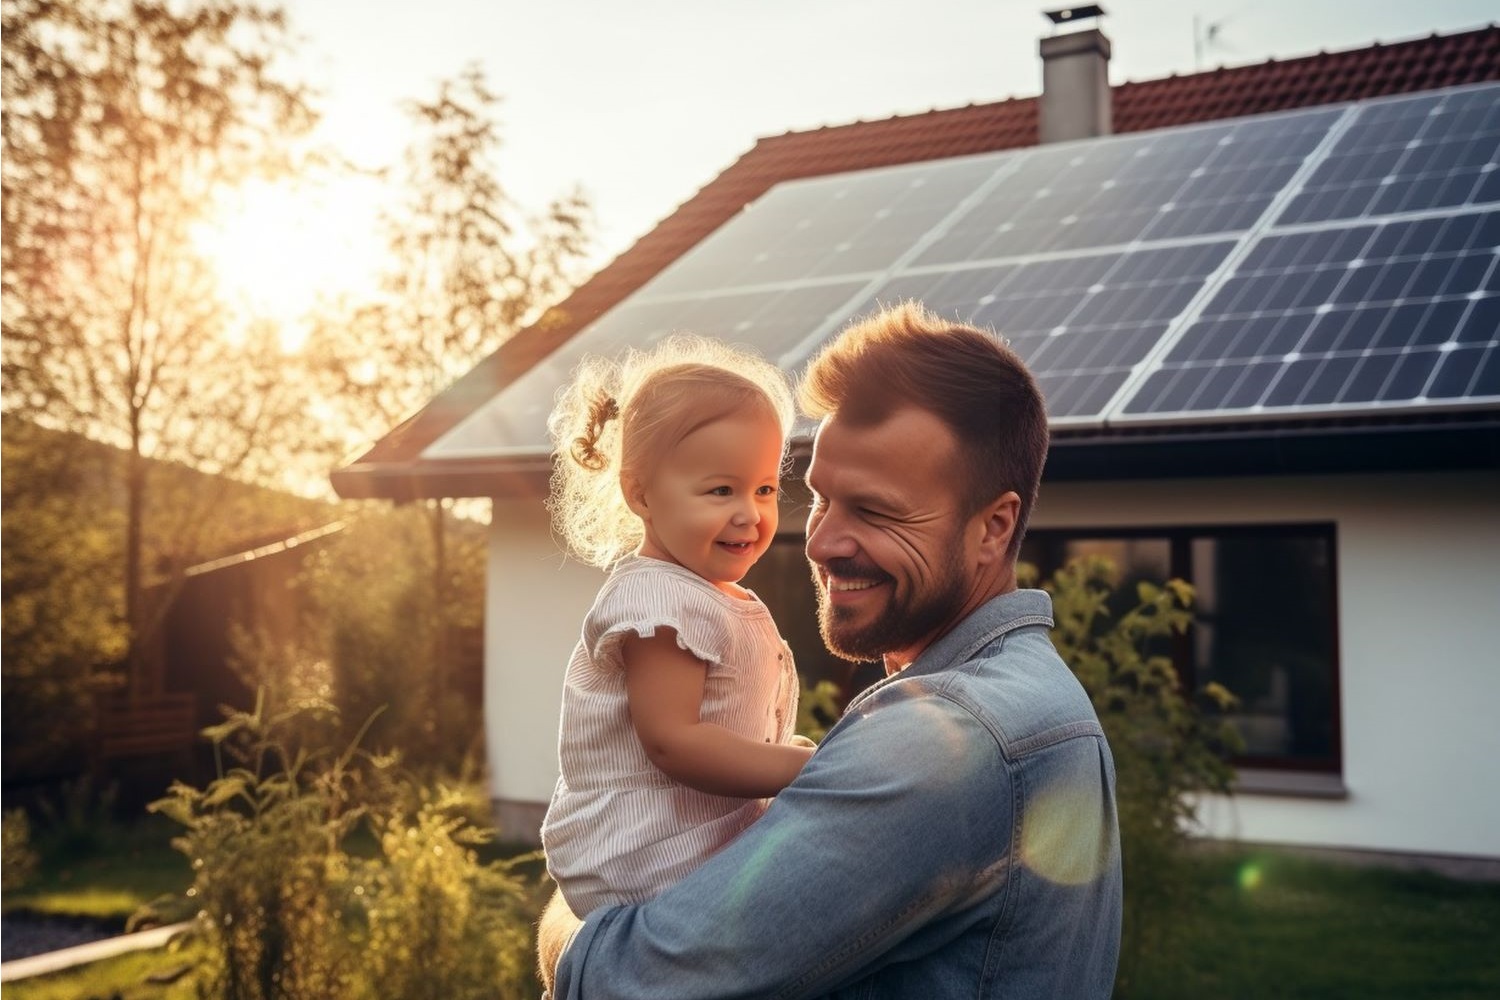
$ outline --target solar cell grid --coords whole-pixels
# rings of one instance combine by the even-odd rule
[[[1221,264],[1233,244],[1227,240],[1213,243],[1050,259],[956,270],[930,269],[896,278],[882,286],[855,310],[856,315],[905,298],[916,298],[935,311],[1002,332],[1036,374],[1047,398],[1050,417],[1059,422],[1093,419],[1197,291],[1206,276]]]
[[[914,262],[920,266],[1103,247],[1239,231],[1252,225],[1338,117],[1337,111],[1320,110],[1197,128],[1031,150],[985,199],[955,222]]]
[[[737,343],[751,344],[772,358],[805,336],[807,323],[843,318],[842,306],[864,286],[860,283],[837,283],[654,301],[631,301],[617,307],[527,372],[432,446],[428,452],[438,458],[496,453],[496,441],[505,442],[501,449],[528,452],[547,450],[545,421],[556,393],[586,354],[616,355],[625,346],[644,348],[673,332],[694,332]]]
[[[1278,220],[1280,224],[1326,221],[1483,204],[1500,200],[1500,178],[1496,178],[1495,150],[1500,134],[1500,105],[1492,86],[1369,103],[1354,109],[1352,124]]]
[[[1286,409],[1302,412],[1478,399],[1499,394],[1494,375],[1500,339],[1500,210],[1443,217],[1400,220],[1340,229],[1265,236],[1172,347],[1123,408],[1124,416],[1250,412],[1264,414]]]
[[[642,288],[637,295],[649,297],[783,283],[876,271],[891,266],[933,226],[1003,166],[992,157],[971,157],[934,163],[833,176],[779,185]]]

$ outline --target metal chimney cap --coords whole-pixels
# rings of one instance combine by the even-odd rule
[[[1055,25],[1060,25],[1091,18],[1103,17],[1105,12],[1101,6],[1096,4],[1085,5],[1043,12],[1044,16]]]

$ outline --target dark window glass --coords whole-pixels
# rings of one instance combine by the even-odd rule
[[[1160,583],[1172,577],[1184,578],[1197,589],[1193,626],[1184,641],[1166,642],[1152,652],[1171,656],[1184,685],[1194,691],[1215,681],[1240,698],[1240,708],[1230,717],[1246,743],[1237,765],[1336,772],[1340,769],[1333,531],[1328,525],[1188,529],[1071,531],[1036,530],[1028,534],[1021,556],[1047,578],[1070,559],[1085,555],[1107,556],[1120,570],[1121,582],[1110,609],[1116,616],[1134,606],[1137,582]]]
[[[1215,680],[1241,699],[1234,721],[1245,743],[1244,757],[1275,762],[1329,762],[1336,758],[1332,570],[1330,546],[1325,537],[1260,535],[1192,538],[1190,579],[1196,589],[1192,674],[1198,687]]]

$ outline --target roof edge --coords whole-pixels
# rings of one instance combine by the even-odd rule
[[[1462,419],[1435,419],[1415,423],[1389,421],[1201,426],[1194,428],[1138,428],[1080,432],[1054,431],[1044,472],[1045,481],[1107,479],[1212,478],[1256,475],[1444,471],[1500,468],[1500,409]],[[389,499],[400,502],[439,498],[546,497],[551,473],[551,456],[535,456],[355,465],[331,473],[335,488],[343,499]],[[792,456],[805,458],[810,450],[805,439],[791,442]]]

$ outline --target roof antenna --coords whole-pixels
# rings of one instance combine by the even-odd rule
[[[1234,15],[1225,16],[1210,22],[1204,22],[1200,15],[1194,14],[1193,22],[1195,70],[1202,71],[1205,51],[1216,47],[1230,53],[1234,50],[1222,41],[1222,29],[1232,20]]]

